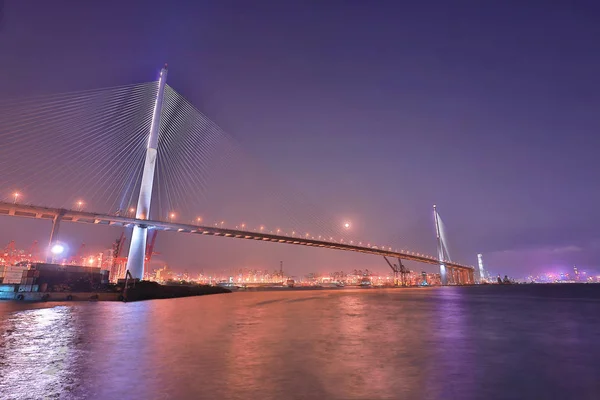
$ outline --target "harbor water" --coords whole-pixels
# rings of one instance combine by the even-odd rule
[[[33,303],[0,301],[0,399],[62,398],[67,399],[570,399],[599,399],[600,391],[600,285],[510,285],[411,289],[364,289],[252,292],[128,303],[110,302]]]

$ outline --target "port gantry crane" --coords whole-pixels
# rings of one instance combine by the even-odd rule
[[[111,270],[112,279],[118,279],[125,278],[126,272],[124,269],[128,258],[122,256],[122,252],[125,246],[126,237],[125,236],[125,232],[122,232],[120,238],[115,241],[112,246],[113,256]],[[149,235],[149,241],[146,246],[145,259],[145,268],[148,268],[153,255],[157,255],[161,253],[154,252],[154,248],[158,231],[154,230]]]
[[[159,253],[154,252],[154,248],[158,231],[154,230],[149,233],[149,234],[150,239],[146,246],[145,257],[145,270],[148,271],[149,264],[153,255],[161,254]]]
[[[85,263],[85,256],[84,251],[85,253],[86,244],[82,242],[81,245],[78,250],[77,253],[73,254],[69,261],[70,266],[71,265],[84,265]]]
[[[398,258],[398,264],[394,264],[390,262],[386,256],[383,256],[386,261],[394,273],[394,281],[397,285],[398,280],[398,276],[400,276],[401,282],[401,286],[406,286],[407,284],[406,279],[406,275],[410,273],[410,271],[403,265],[402,260],[403,259]]]

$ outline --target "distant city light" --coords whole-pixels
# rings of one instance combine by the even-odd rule
[[[60,244],[54,244],[51,249],[51,252],[56,255],[60,254],[64,252],[64,246]]]

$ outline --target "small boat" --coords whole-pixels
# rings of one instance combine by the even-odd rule
[[[363,277],[360,281],[359,286],[362,287],[371,287],[372,285],[372,284],[371,280],[367,277]]]
[[[217,284],[217,286],[229,289],[235,289],[238,287],[232,282],[222,281]]]

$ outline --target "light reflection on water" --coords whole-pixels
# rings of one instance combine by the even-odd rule
[[[77,313],[70,307],[58,306],[51,308],[38,308],[9,314],[1,321],[0,352],[0,388],[1,398],[40,398],[63,392],[67,394],[77,386],[79,378],[75,366],[79,363],[84,352],[78,350],[80,328]]]
[[[0,398],[22,399],[59,398],[124,399],[255,399],[393,399],[564,398],[597,399],[600,391],[598,362],[600,334],[600,287],[593,295],[581,299],[545,297],[530,289],[486,287],[390,290],[365,289],[361,290],[265,292],[245,293],[131,303],[92,303],[46,304],[0,303]]]

